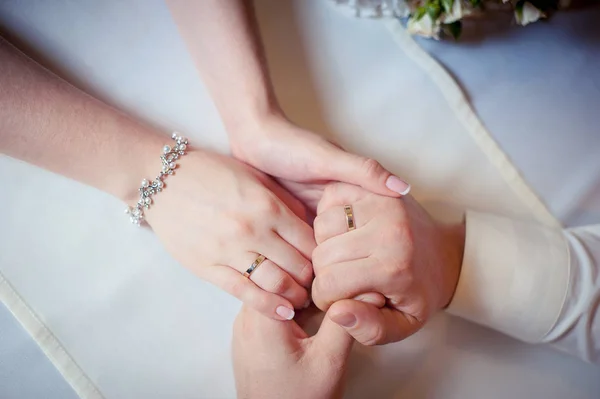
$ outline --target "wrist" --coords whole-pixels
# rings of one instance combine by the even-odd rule
[[[248,107],[245,111],[236,113],[227,117],[223,116],[223,120],[226,130],[231,142],[238,142],[249,141],[261,136],[268,136],[271,130],[271,126],[282,123],[289,123],[283,112],[276,103],[265,105],[256,105],[253,107]]]
[[[442,239],[442,255],[441,253],[443,288],[442,293],[441,308],[446,308],[451,302],[458,284],[463,260],[466,232],[466,226],[464,222],[451,225],[444,225],[440,227]]]
[[[118,198],[131,205],[137,202],[139,198],[139,188],[143,179],[152,180],[158,175],[161,170],[162,166],[160,159],[163,147],[170,144],[171,139],[165,135],[159,134],[153,131],[141,131],[122,133],[126,138],[127,145],[124,145],[122,153],[116,158],[118,161],[115,166],[118,172],[107,177],[104,190],[112,194]]]

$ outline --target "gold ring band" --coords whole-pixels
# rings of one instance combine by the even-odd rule
[[[345,205],[344,207],[344,211],[346,216],[346,220],[348,231],[351,231],[356,229],[356,227],[353,214],[353,209],[351,205]]]
[[[243,277],[250,278],[251,273],[263,263],[266,259],[267,258],[263,255],[259,255],[254,261],[248,269],[243,273]]]

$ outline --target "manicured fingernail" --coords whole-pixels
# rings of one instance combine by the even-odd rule
[[[356,323],[357,319],[356,318],[353,314],[349,313],[343,313],[341,314],[335,315],[331,317],[331,320],[340,325],[348,328],[353,327]]]
[[[304,309],[305,309],[309,307],[311,303],[311,300],[309,299],[304,303],[303,308]]]
[[[393,175],[390,175],[386,181],[386,187],[391,190],[400,194],[401,195],[405,195],[409,193],[411,189],[411,185],[407,183],[397,177]]]
[[[276,308],[276,313],[283,318],[287,320],[292,320],[295,314],[295,313],[293,309],[288,308],[284,306],[280,306]]]

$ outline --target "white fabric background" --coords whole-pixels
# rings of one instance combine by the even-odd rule
[[[234,300],[190,275],[170,259],[150,232],[131,229],[117,201],[97,191],[12,160],[0,159],[0,220],[0,269],[59,339],[101,392],[108,398],[233,397],[229,360],[230,325],[238,306]],[[466,207],[526,218],[533,218],[478,150],[430,80],[395,45],[385,28],[377,22],[349,20],[320,2],[264,1],[260,2],[260,18],[278,95],[294,121],[334,137],[349,148],[377,158],[413,183],[415,193],[434,213],[452,220]],[[177,129],[211,148],[225,149],[225,137],[216,114],[163,4],[157,0],[107,3],[33,0],[17,3],[0,0],[0,21],[6,28],[79,86],[167,131]],[[440,315],[420,334],[404,342],[376,350],[358,349],[353,357],[349,397],[506,398],[595,398],[600,390],[597,369],[545,348],[527,346],[459,320]],[[505,148],[529,138],[542,114],[546,116],[544,130],[560,138],[566,126],[576,134],[599,120],[592,107],[572,106],[567,113],[545,112],[548,99],[562,99],[566,86],[547,84],[549,92],[529,102],[533,113],[523,113],[516,99],[527,99],[522,93],[547,88],[541,82],[521,91],[505,93],[509,100],[499,101],[508,81],[520,68],[511,69],[495,62],[497,68],[481,75],[463,72],[469,91],[485,121]],[[597,136],[572,134],[575,150],[564,152],[571,140],[543,148],[555,155],[557,173],[566,170],[574,157],[593,165],[594,153],[574,151],[597,148]],[[519,31],[520,36],[529,38],[536,65],[545,64],[548,55],[571,45],[568,37],[551,52],[534,46],[552,32],[552,24]],[[467,46],[430,47],[458,74],[474,62],[462,62]],[[493,43],[474,45],[468,53],[484,62],[499,50],[508,58],[515,48]],[[494,110],[507,105],[522,123],[512,122]],[[528,150],[537,157],[546,138],[540,135]],[[580,75],[593,74],[593,64],[581,63]],[[560,216],[581,214],[575,202]],[[514,132],[515,126],[523,129],[507,143],[503,131]],[[533,67],[526,82],[541,78]],[[536,165],[524,163],[526,177]],[[566,185],[553,185],[548,191],[553,194]],[[597,101],[597,89],[584,93]],[[547,81],[562,80],[551,71]],[[486,76],[498,76],[498,83]]]

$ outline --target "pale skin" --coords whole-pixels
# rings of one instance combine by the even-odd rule
[[[335,323],[326,315],[317,333],[311,338],[297,321],[279,322],[265,317],[245,306],[240,312],[234,324],[232,353],[237,392],[240,399],[318,399],[341,398],[344,390],[344,378],[347,366],[347,362],[354,340],[346,331]]]
[[[315,246],[312,229],[305,221],[305,207],[314,209],[326,182],[340,180],[361,185],[381,194],[398,197],[410,187],[373,160],[347,153],[313,133],[295,126],[286,120],[274,97],[247,6],[237,1],[213,1],[172,3],[174,15],[194,13],[203,22],[196,24],[178,23],[204,80],[218,107],[230,135],[232,151],[239,161],[208,152],[191,143],[189,154],[181,159],[176,175],[165,181],[166,189],[157,196],[146,217],[149,224],[178,261],[201,277],[215,284],[267,316],[279,320],[292,319],[295,309],[306,307],[312,276],[311,254]],[[153,178],[161,168],[158,157],[161,147],[169,142],[168,138],[82,92],[44,69],[2,40],[0,70],[0,151],[6,154],[106,191],[132,205],[137,199],[137,190],[143,178]],[[171,208],[194,209],[194,215],[176,227],[168,223]],[[248,280],[241,275],[261,252],[268,258]],[[194,9],[201,3],[210,13]],[[274,181],[261,172],[274,174],[278,181]],[[215,50],[219,50],[220,61],[215,59]]]
[[[167,4],[192,57],[220,113],[228,132],[233,156],[274,177],[295,196],[314,211],[327,183],[331,181],[341,181],[361,186],[370,191],[383,195],[397,197],[409,192],[410,186],[381,166],[377,161],[346,152],[314,133],[296,126],[285,117],[273,93],[261,44],[258,38],[251,2],[239,0],[206,0],[202,1],[166,0]]]
[[[322,342],[331,344],[331,348],[301,334],[293,322],[269,324],[293,318],[294,310],[306,306],[313,275],[312,255],[316,247],[313,230],[305,221],[306,210],[315,211],[327,184],[339,181],[353,184],[393,201],[409,192],[410,186],[373,160],[346,152],[312,132],[302,129],[288,121],[274,97],[249,7],[244,2],[235,0],[194,2],[172,0],[168,5],[205,83],[211,93],[227,129],[235,159],[205,151],[191,143],[189,154],[183,157],[175,175],[171,177],[147,214],[148,222],[165,246],[181,264],[242,300],[248,307],[239,317],[257,324],[264,323],[274,343],[266,352],[285,363],[269,380],[288,384],[292,375],[299,374],[309,379],[321,376],[312,397],[329,397],[338,395],[352,336],[368,345],[400,339],[419,328],[444,300],[403,286],[411,295],[417,293],[421,311],[411,312],[409,308],[383,307],[385,299],[398,298],[399,293],[377,284],[353,289],[347,296],[333,290],[329,297],[317,288],[316,301],[324,309],[329,309]],[[160,167],[158,156],[162,146],[169,143],[168,137],[138,122],[84,93],[42,68],[0,38],[0,151],[6,154],[103,190],[130,204],[135,203],[141,179],[155,177]],[[415,317],[419,322],[413,329],[401,328],[376,314],[391,311],[401,312],[403,318]],[[269,258],[248,280],[240,275],[260,252]],[[192,216],[175,227],[169,222],[172,208],[189,209]],[[242,397],[278,397],[276,392],[257,396],[238,379],[238,389]],[[392,333],[368,339],[359,330],[388,328]],[[279,348],[295,348],[303,362],[290,362]],[[359,323],[347,327],[335,316],[353,312]],[[253,351],[237,356],[237,370],[248,368]],[[449,245],[461,246],[459,234],[444,236]],[[443,237],[432,228],[423,230],[425,243],[429,232],[437,239]],[[255,382],[266,377],[247,370],[249,378]],[[343,360],[328,368],[330,357]],[[319,273],[329,265],[319,260]]]
[[[295,321],[276,323],[246,308],[241,311],[234,326],[233,345],[233,357],[237,391],[240,398],[342,398],[348,357],[347,336],[365,345],[373,345],[399,341],[418,331],[433,314],[448,305],[456,288],[462,260],[465,229],[464,224],[446,225],[435,222],[412,197],[398,199],[376,195],[356,186],[338,183],[327,188],[319,205],[314,227],[318,245],[313,254],[315,277],[312,294],[316,305],[326,311],[319,333],[310,338]],[[357,229],[348,231],[343,205],[352,204]],[[348,299],[363,296],[368,292],[369,300]],[[338,330],[345,330],[347,337]],[[374,293],[382,296],[380,301]]]
[[[282,320],[293,318],[294,308],[302,308],[308,300],[306,288],[312,280],[312,267],[309,259],[315,244],[311,227],[304,222],[304,209],[301,203],[266,175],[236,160],[191,146],[188,154],[181,159],[176,174],[165,180],[165,190],[155,197],[154,204],[146,213],[148,223],[175,258],[198,275],[224,289],[267,316]],[[131,204],[136,202],[141,179],[154,177],[161,168],[159,157],[161,148],[169,139],[77,89],[32,61],[5,41],[0,38],[0,150],[6,154],[103,190]],[[241,275],[261,250],[280,263],[278,267],[270,260],[252,282]],[[190,217],[181,219],[176,226],[170,220],[171,209],[188,209]]]

